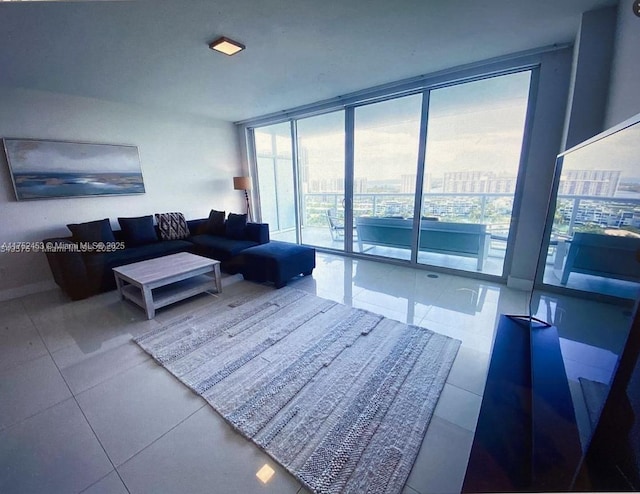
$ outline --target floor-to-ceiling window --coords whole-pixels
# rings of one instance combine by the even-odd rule
[[[279,124],[256,128],[254,132],[256,160],[256,167],[258,178],[260,207],[262,221],[269,224],[271,235],[293,235],[292,239],[295,243],[295,200],[293,176],[293,167],[290,124],[286,122]]]
[[[299,177],[301,240],[304,244],[341,250],[344,248],[345,231],[344,227],[345,165],[344,137],[345,133],[344,110],[297,120],[297,149]]]
[[[526,71],[437,89],[430,92],[421,215],[423,219],[420,231],[419,263],[499,275],[502,273],[511,221],[517,177],[519,169],[528,103],[531,72]]]
[[[354,147],[353,214],[356,234],[353,240],[353,251],[400,259],[409,260],[411,256],[414,205],[415,201],[416,179],[422,99],[422,93],[356,107],[354,113]]]
[[[524,135],[532,71],[527,70],[454,84],[421,89],[377,98],[371,102],[357,102],[317,115],[294,118],[282,123],[254,128],[256,162],[262,220],[270,223],[272,238],[332,249],[405,261],[409,263],[444,267],[499,276],[503,275]]]

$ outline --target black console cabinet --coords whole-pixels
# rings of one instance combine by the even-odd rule
[[[571,489],[582,455],[579,435],[556,328],[528,317],[502,315],[499,322],[478,422],[462,492],[566,491]]]

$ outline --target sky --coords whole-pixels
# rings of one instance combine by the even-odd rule
[[[140,172],[140,162],[137,148],[133,146],[125,146],[72,143],[68,142],[15,139],[5,139],[5,146],[13,173],[46,172],[77,172],[81,173],[112,172]]]
[[[446,171],[481,170],[516,175],[519,163],[529,90],[530,71],[518,73],[432,90],[430,94],[427,137],[426,172],[440,177]],[[355,111],[355,176],[374,181],[398,179],[402,175],[416,173],[419,138],[419,127],[422,95],[418,94],[357,107]],[[341,178],[344,174],[344,111],[297,120],[300,147],[309,159],[309,179]],[[278,147],[290,148],[288,122],[265,130],[279,130],[283,136],[278,139]],[[256,139],[260,140],[260,129],[256,129]],[[268,146],[270,137],[261,142]]]
[[[640,156],[638,152],[638,145],[640,141],[640,121],[635,124],[613,134],[567,153],[563,160],[563,170],[583,170],[587,169],[610,170],[621,170],[621,177],[640,177]]]

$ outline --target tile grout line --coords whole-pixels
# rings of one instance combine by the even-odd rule
[[[161,439],[181,425],[190,418],[197,413],[207,406],[211,408],[208,402],[207,403],[205,399],[205,403],[201,406],[185,417],[176,424],[163,433],[155,439],[153,441],[119,464],[118,466],[113,468],[117,470],[118,467],[122,467],[125,464],[130,461],[141,453],[145,451]]]
[[[27,314],[33,326],[37,332],[46,348],[49,352],[53,359],[53,354],[55,354],[72,347],[75,343],[74,341],[54,350],[50,350],[47,345],[45,340],[40,333],[37,323],[33,320],[29,314]],[[155,319],[154,318],[154,322],[162,325],[163,324]],[[107,352],[119,347],[115,347],[104,351]],[[140,323],[146,321],[146,319],[140,319]],[[25,312],[29,312],[28,311],[25,306]],[[150,330],[145,330],[148,331]]]
[[[130,494],[130,491],[109,455],[81,406],[80,405],[75,394],[65,378],[59,366],[55,360],[39,329],[33,320],[30,313],[21,301],[23,308],[29,319],[34,326],[47,351],[50,358],[58,371],[61,378],[67,387],[72,396],[71,396],[94,436],[104,453],[107,459],[112,466],[126,490]],[[96,483],[95,481],[94,483],[84,488],[80,492],[84,491]],[[103,479],[98,479],[98,481]]]
[[[195,410],[190,414],[168,430],[160,436],[155,439],[150,443],[146,446],[125,460],[117,466],[114,466],[114,470],[117,474],[125,487],[130,494],[130,492],[124,481],[120,475],[118,468],[122,466],[150,447],[165,436],[183,423],[208,405],[208,403],[204,403],[202,406]],[[79,494],[81,494],[104,479],[113,472],[109,472],[104,476],[99,479],[95,482],[83,489]],[[112,464],[113,464],[107,453],[107,456]]]
[[[69,396],[55,403],[50,405],[43,409],[37,412],[27,416],[15,422],[4,427],[0,427],[0,433],[7,431],[12,428],[17,426],[23,422],[39,415],[73,398],[73,396]]]
[[[49,357],[53,362],[60,374],[62,374],[61,370],[57,364],[55,359],[54,354],[74,344],[71,344],[56,351],[51,353],[39,332],[36,325],[32,322],[34,328],[43,344],[45,349],[45,353],[29,359],[16,363],[5,369],[0,370],[0,374],[12,371],[19,367],[36,361],[45,357]],[[0,426],[0,432],[3,432],[50,409],[70,399],[76,395],[70,388],[64,378],[62,379],[72,395],[65,398],[21,419],[5,426]],[[106,382],[112,378],[134,369],[143,364],[154,360],[144,352],[148,358],[141,362],[120,371],[106,379],[95,384],[87,388],[77,392],[77,396]],[[117,347],[107,350],[105,353],[119,348],[132,341],[130,340]],[[69,368],[82,363],[90,359],[85,359],[69,366]]]
[[[150,361],[154,360],[145,353],[148,358],[130,367],[128,367],[119,371],[105,379],[94,384],[82,390],[77,392],[78,395],[82,394],[100,385],[104,384],[111,379],[121,375],[138,367]],[[82,363],[86,362],[86,359],[70,366],[68,368],[78,365]],[[120,348],[121,347],[115,347],[113,350]],[[75,395],[77,393],[71,392]],[[122,346],[126,344],[125,342]]]
[[[11,371],[20,366],[23,365],[33,362],[39,359],[48,355],[49,355],[48,350],[40,355],[18,362],[15,363],[11,365],[10,366],[0,370],[0,374]]]
[[[109,472],[102,477],[97,480],[81,490],[78,494],[81,494],[86,492],[94,486],[96,485],[105,479],[114,472],[117,474],[115,467],[114,470]],[[120,478],[126,490],[130,493],[130,492],[123,480]]]

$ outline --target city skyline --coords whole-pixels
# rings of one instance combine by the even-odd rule
[[[432,174],[441,171],[464,171],[470,168],[478,170],[512,170],[515,174],[519,165],[528,100],[530,71],[524,72],[430,90],[425,166]],[[356,176],[365,176],[373,181],[393,179],[401,175],[416,173],[418,159],[420,115],[422,104],[422,94],[416,94],[361,106],[354,108],[354,166]],[[309,179],[334,179],[344,176],[345,150],[345,133],[344,110],[296,120],[298,158]],[[291,132],[288,121],[280,124],[254,129],[257,156],[291,158]]]
[[[459,172],[444,172],[443,176],[434,178],[432,174],[425,174],[424,187],[425,192],[439,193],[515,193],[517,175],[500,172],[489,172],[474,170],[466,170]],[[633,184],[640,180],[632,177],[630,181],[624,181],[620,170],[565,170],[560,179],[558,193],[561,197],[567,195],[640,198],[640,192],[621,190],[619,186]],[[354,194],[364,194],[374,192],[408,194],[414,193],[417,174],[406,174],[393,179],[381,180],[372,180],[367,177],[354,177]],[[344,193],[344,179],[333,177],[321,179],[303,179],[304,191],[308,193]],[[375,185],[376,190],[369,190],[369,184]]]

